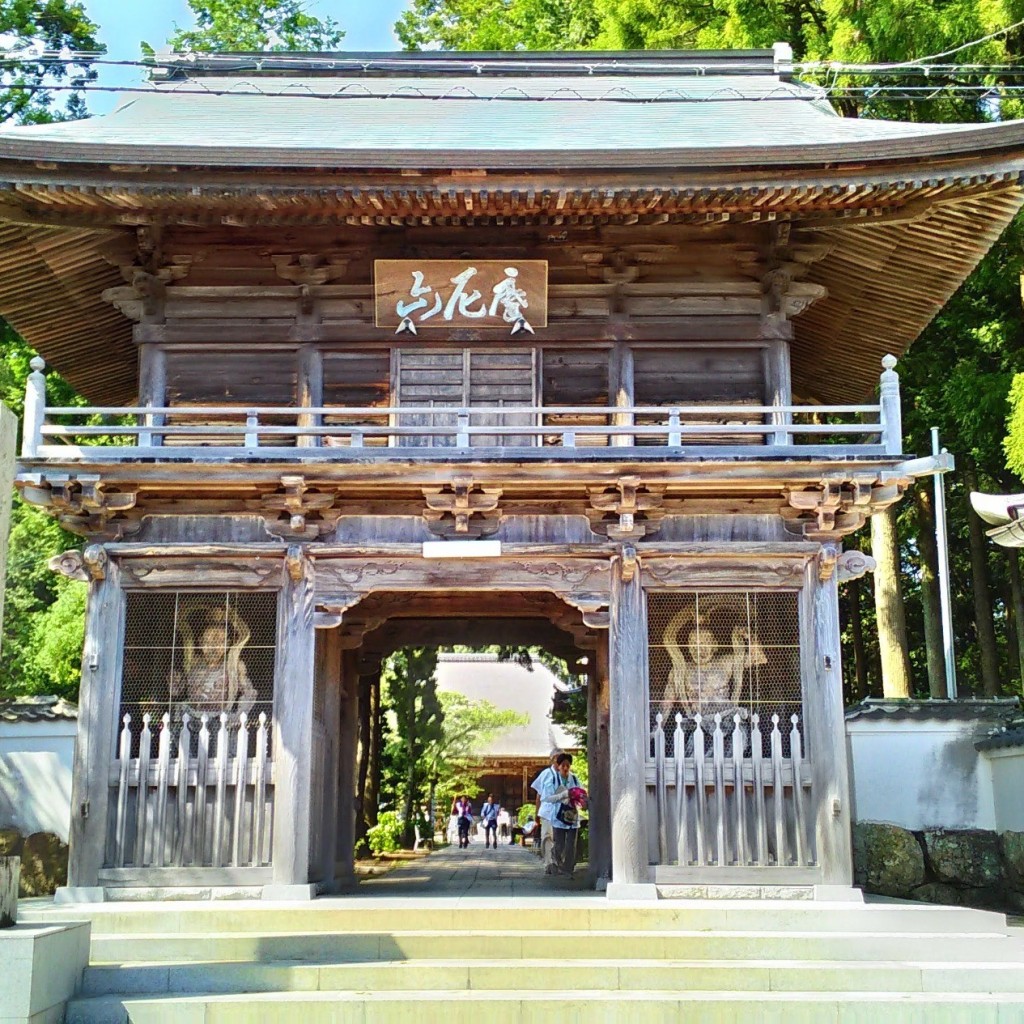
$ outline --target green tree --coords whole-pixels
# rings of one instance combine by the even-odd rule
[[[329,18],[321,19],[307,13],[301,0],[188,0],[189,7],[196,19],[196,28],[177,29],[167,42],[177,51],[228,52],[299,51],[324,52],[336,50],[345,34],[336,21]]]
[[[386,704],[390,734],[385,746],[384,757],[388,770],[385,783],[393,796],[395,809],[399,811],[403,824],[406,845],[413,845],[414,814],[422,804],[427,780],[424,756],[427,749],[441,738],[443,727],[443,709],[436,690],[437,651],[433,648],[404,648],[393,653],[385,661],[382,674],[382,690]]]
[[[76,63],[45,56],[63,50],[91,53],[102,52],[104,48],[95,40],[97,26],[90,21],[80,0],[0,0],[0,37],[6,50],[12,51],[0,74],[0,122],[35,123],[78,118],[86,115],[83,93],[75,90],[95,78],[95,72],[85,57]]]
[[[476,770],[480,755],[489,743],[506,731],[529,723],[529,715],[508,709],[503,709],[486,700],[473,700],[460,693],[441,691],[439,695],[443,716],[441,733],[424,749],[424,771],[428,784],[428,801],[433,821],[439,804],[447,804],[461,793],[474,797],[480,790],[476,782]]]

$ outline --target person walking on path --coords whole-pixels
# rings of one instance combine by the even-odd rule
[[[485,848],[489,848],[492,844],[497,849],[497,825],[500,807],[494,802],[493,794],[488,794],[487,798],[481,809],[480,816],[484,826],[485,836]]]
[[[502,839],[510,839],[511,816],[507,808],[502,806],[499,811],[498,817],[499,837]]]
[[[551,857],[553,846],[553,829],[549,816],[554,814],[555,808],[553,804],[549,806],[545,805],[543,792],[546,785],[555,786],[555,778],[556,772],[555,765],[557,758],[563,754],[562,750],[556,748],[552,752],[549,766],[541,771],[529,786],[537,795],[537,810],[536,815],[540,828],[540,852],[544,866],[545,874],[553,874]],[[539,841],[534,837],[535,844]]]
[[[573,876],[576,859],[576,842],[579,825],[579,808],[574,798],[582,799],[585,794],[578,780],[571,770],[572,756],[562,752],[556,757],[554,767],[547,770],[538,777],[542,802],[541,807],[551,825],[552,833],[552,846],[550,865],[545,865],[545,873]]]
[[[466,796],[460,796],[455,803],[455,812],[457,816],[459,846],[462,850],[469,847],[469,834],[473,821],[472,804]]]

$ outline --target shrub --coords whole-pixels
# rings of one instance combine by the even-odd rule
[[[384,811],[379,816],[378,823],[367,831],[367,839],[371,852],[376,856],[386,853],[395,852],[401,848],[401,842],[403,826],[397,813],[393,811]]]

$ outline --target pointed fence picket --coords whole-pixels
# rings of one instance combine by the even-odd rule
[[[269,755],[269,721],[265,712],[254,719],[245,714],[220,714],[212,732],[208,714],[201,714],[199,721],[185,713],[177,723],[164,712],[154,736],[151,714],[143,714],[141,728],[134,731],[131,714],[123,717],[116,760],[111,765],[110,784],[117,797],[111,801],[114,817],[107,863],[113,867],[261,867],[270,863],[273,786],[273,765]]]
[[[660,864],[692,868],[811,868],[816,866],[814,837],[808,833],[808,823],[813,820],[810,766],[805,762],[799,715],[791,714],[788,737],[780,729],[781,715],[771,714],[771,731],[762,732],[760,715],[752,714],[748,722],[736,711],[725,722],[721,713],[715,714],[710,730],[708,719],[698,713],[690,717],[677,711],[671,724],[657,714],[652,739],[654,798]]]

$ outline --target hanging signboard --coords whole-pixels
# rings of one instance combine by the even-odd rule
[[[506,261],[490,260],[376,260],[374,266],[375,322],[378,327],[412,327],[415,331],[421,328],[510,328],[527,323],[527,329],[547,326],[547,260]]]

